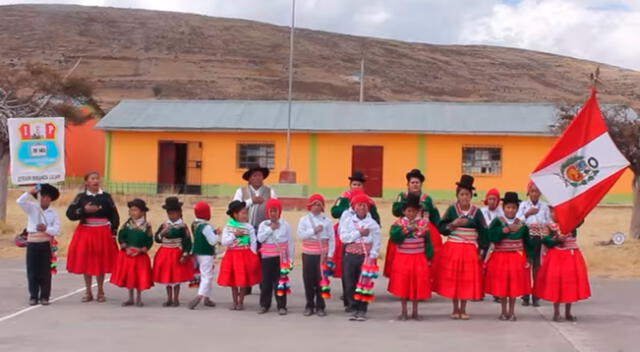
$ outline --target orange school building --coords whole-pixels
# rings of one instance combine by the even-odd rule
[[[373,103],[297,101],[293,104],[291,119],[291,168],[297,172],[297,185],[274,185],[279,194],[305,196],[317,191],[332,199],[348,187],[347,178],[353,170],[361,170],[368,176],[366,191],[373,196],[389,199],[406,189],[405,173],[412,168],[420,168],[426,175],[425,189],[437,199],[452,199],[456,181],[462,173],[474,174],[479,194],[495,186],[503,191],[510,190],[524,191],[530,173],[555,142],[556,136],[551,133],[557,110],[553,104],[446,103],[434,102],[408,103]],[[286,149],[287,103],[280,101],[172,101],[124,100],[99,122],[97,128],[106,131],[105,175],[109,191],[127,193],[151,193],[166,192],[189,193],[217,196],[231,196],[237,187],[245,183],[240,177],[248,165],[257,164],[269,167],[273,172],[266,183],[275,184],[280,171],[286,167]],[[631,200],[631,175],[629,171],[611,191],[606,201],[622,202]]]

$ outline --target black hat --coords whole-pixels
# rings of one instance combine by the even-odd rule
[[[420,195],[419,195],[415,193],[408,193],[406,197],[405,201],[403,204],[403,210],[409,207],[411,207],[417,209],[421,209],[422,205],[420,201]]]
[[[419,169],[413,169],[407,173],[406,176],[407,182],[408,182],[412,179],[410,178],[415,178],[419,179],[422,184],[425,180],[425,177]]]
[[[467,189],[471,191],[475,191],[475,187],[473,185],[474,181],[474,177],[466,174],[463,174],[461,177],[459,182],[456,182],[456,186]]]
[[[358,181],[364,183],[366,182],[365,174],[360,171],[356,170],[352,172],[352,174],[348,179],[353,182],[354,181]]]
[[[231,217],[233,216],[233,214],[241,210],[246,207],[246,203],[244,201],[234,200],[229,203],[228,208],[226,212],[227,215]]]
[[[148,212],[149,210],[149,208],[147,206],[145,201],[141,199],[137,198],[136,198],[131,201],[127,203],[128,208],[135,207],[139,209],[144,212]]]
[[[269,175],[270,171],[268,168],[264,167],[257,166],[253,166],[248,169],[242,176],[242,178],[246,181],[248,181],[251,176],[254,172],[261,172],[263,175],[263,179],[266,179]]]
[[[164,209],[168,211],[181,211],[183,203],[179,201],[180,200],[176,197],[172,196],[165,199],[165,204],[161,207]]]
[[[54,186],[49,184],[41,184],[40,186],[40,190],[39,192],[41,196],[46,195],[50,197],[52,201],[56,201],[59,198],[60,194],[59,190]]]
[[[516,192],[506,192],[504,196],[505,197],[500,200],[503,202],[503,205],[510,204],[514,204],[519,205],[521,201],[519,198],[518,193]]]

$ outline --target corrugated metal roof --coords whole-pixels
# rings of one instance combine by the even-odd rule
[[[444,102],[372,102],[294,101],[292,108],[292,132],[376,132],[446,134],[551,135],[550,127],[556,119],[556,106],[552,104],[520,103],[466,103]],[[99,122],[98,128],[109,130],[167,130],[196,131],[207,130],[230,131],[285,131],[287,126],[287,101],[189,100],[123,100]]]

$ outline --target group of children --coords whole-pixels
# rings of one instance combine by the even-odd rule
[[[456,185],[456,203],[450,206],[441,218],[431,198],[421,191],[425,176],[415,168],[406,175],[408,191],[400,194],[392,208],[397,220],[390,226],[384,273],[389,278],[388,291],[402,301],[399,320],[422,319],[418,312],[418,302],[432,298],[432,292],[451,299],[453,304],[452,319],[468,320],[467,301],[482,299],[486,293],[492,295],[501,303],[500,319],[515,321],[515,300],[520,296],[526,306],[532,293],[534,306],[540,298],[554,302],[554,321],[575,320],[571,312],[571,303],[588,298],[590,292],[586,266],[577,246],[575,229],[571,234],[561,234],[553,216],[553,210],[540,200],[540,193],[532,183],[528,188],[529,201],[521,202],[516,192],[507,192],[502,199],[496,189],[488,191],[482,210],[471,203],[475,190],[473,176],[463,175]],[[67,210],[67,218],[80,221],[69,246],[67,270],[85,276],[86,292],[82,302],[92,301],[92,275],[98,279],[97,301],[105,302],[103,283],[105,273],[112,273],[110,283],[128,289],[129,296],[122,306],[144,306],[140,294],[157,283],[166,285],[166,307],[179,306],[181,283],[198,281],[198,294],[187,306],[192,310],[202,303],[213,308],[212,294],[216,245],[227,247],[220,266],[217,284],[232,288],[232,310],[244,310],[244,297],[251,286],[260,285],[260,314],[269,313],[274,297],[278,314],[287,315],[287,295],[291,292],[289,275],[295,258],[294,240],[291,227],[282,217],[283,205],[277,198],[269,198],[264,207],[264,219],[256,228],[250,223],[247,203],[241,200],[230,201],[226,214],[230,217],[221,230],[210,225],[211,209],[205,201],[194,205],[195,221],[189,226],[183,221],[182,204],[176,196],[167,198],[163,206],[168,218],[154,234],[145,214],[150,210],[142,199],[128,202],[129,218],[122,227],[112,197],[100,188],[99,174],[91,173],[85,177],[86,190],[76,197]],[[334,225],[325,212],[325,200],[321,194],[313,194],[307,201],[308,212],[298,221],[297,236],[302,242],[302,270],[306,302],[303,315],[326,316],[326,298],[330,297],[330,276],[341,278],[344,308],[353,321],[366,321],[368,305],[374,298],[374,283],[378,273],[377,261],[381,248],[380,220],[375,203],[362,189],[367,178],[355,171],[349,179],[351,188],[340,196],[331,209],[331,215],[340,221]],[[51,279],[49,270],[51,250],[50,239],[60,233],[60,220],[49,206],[60,194],[52,185],[42,185],[22,195],[17,201],[28,215],[27,268],[31,304],[48,304]],[[148,253],[154,242],[160,245],[152,261]],[[567,303],[564,318],[560,315],[560,303]],[[39,205],[27,199],[39,195]],[[408,311],[409,301],[412,305],[411,316]]]

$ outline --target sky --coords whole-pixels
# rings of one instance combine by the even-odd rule
[[[334,32],[436,44],[485,44],[530,49],[601,62],[621,67],[640,70],[640,0],[296,0],[296,26]],[[37,3],[56,3],[150,9],[193,13],[221,17],[241,18],[283,25],[290,25],[292,0],[78,0],[30,1],[0,0],[0,4]]]

